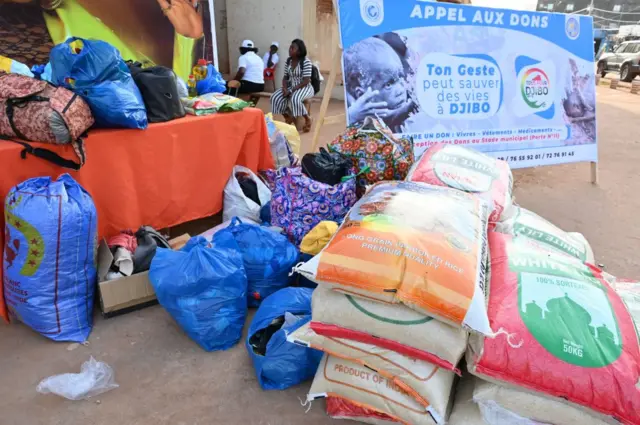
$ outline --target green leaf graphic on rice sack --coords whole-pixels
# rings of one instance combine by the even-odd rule
[[[392,319],[385,316],[385,309],[389,309],[383,304],[379,304],[380,308],[379,311],[375,308],[379,303],[369,303],[372,307],[366,308],[353,297],[349,295],[344,295],[347,299],[357,310],[374,319],[379,321],[396,325],[407,326],[420,325],[428,322],[432,320],[430,316],[425,316],[407,309],[408,317],[405,319]]]
[[[435,173],[439,180],[450,187],[467,192],[488,192],[491,188],[493,181],[499,177],[495,165],[490,158],[485,157],[470,150],[453,145],[448,145],[433,155],[434,169]]]
[[[522,208],[518,207],[514,225],[514,230],[515,234],[520,234],[557,250],[584,261],[587,259],[587,253],[584,245],[574,240],[566,233],[551,223],[540,217]]]
[[[13,197],[6,200],[5,209],[5,221],[7,229],[7,234],[9,234],[9,225],[18,232],[22,234],[28,245],[20,247],[19,240],[14,239],[18,244],[9,249],[17,251],[21,249],[27,250],[26,259],[19,273],[25,276],[33,276],[38,270],[43,259],[45,246],[41,234],[29,223],[11,212],[22,202],[22,197]],[[13,257],[17,257],[17,252],[14,252]],[[9,248],[9,242],[7,239],[6,243]]]
[[[575,261],[565,262],[556,257],[540,254],[528,253],[511,255],[509,261],[510,269],[518,274],[518,306],[521,317],[530,332],[543,347],[554,356],[568,363],[579,366],[593,368],[605,367],[618,359],[622,352],[622,341],[615,314],[608,297],[606,288],[596,279],[587,267]]]

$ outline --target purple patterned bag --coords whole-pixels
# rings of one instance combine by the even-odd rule
[[[341,222],[356,201],[356,182],[354,177],[336,185],[332,186],[312,180],[303,173],[300,167],[294,168],[282,168],[277,171],[270,170],[265,172],[265,176],[272,191],[271,210],[271,225],[283,228],[290,240],[298,247],[304,236],[319,223],[326,220]]]

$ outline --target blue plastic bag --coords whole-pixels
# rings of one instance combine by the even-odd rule
[[[213,65],[209,64],[207,67],[207,76],[203,79],[197,82],[196,88],[198,95],[201,95],[209,93],[224,93],[226,90],[226,82],[220,73]]]
[[[240,340],[247,312],[246,300],[247,280],[237,245],[231,234],[219,237],[213,247],[202,237],[192,238],[180,251],[158,248],[151,265],[149,276],[159,302],[190,337],[207,351],[222,350],[230,348]]]
[[[52,82],[52,68],[50,62],[45,65],[36,65],[32,66],[31,71],[36,79],[43,80],[48,82]]]
[[[5,200],[5,246],[3,266],[4,274],[4,291],[6,302],[12,315],[42,335],[55,341],[85,342],[91,332],[93,320],[93,305],[97,274],[95,260],[97,229],[97,214],[92,198],[69,174],[63,174],[55,181],[48,177],[40,177],[27,180],[11,189]]]
[[[260,213],[260,221],[261,221],[263,225],[270,226],[271,220],[271,202],[269,201],[261,208]]]
[[[141,94],[118,50],[108,43],[97,40],[90,40],[75,38],[69,38],[66,42],[55,46],[51,51],[50,60],[52,71],[52,82],[71,90],[83,97],[90,107],[95,119],[96,127],[113,128],[134,128],[143,129],[147,127],[147,114]],[[73,48],[81,45],[81,49],[77,54]]]
[[[286,341],[288,334],[293,332],[311,320],[311,301],[313,290],[308,288],[285,288],[271,295],[265,300],[257,311],[250,326],[245,345],[253,362],[259,383],[264,390],[283,390],[312,378],[315,374],[322,356],[322,352],[295,344]],[[272,334],[266,345],[266,352],[262,355],[256,352],[255,345],[263,345],[261,332],[265,331],[276,320],[276,327],[283,319],[286,312],[298,317],[298,321],[292,324],[283,326]]]
[[[234,237],[242,255],[248,281],[248,307],[256,307],[271,294],[289,285],[289,273],[297,262],[299,255],[298,249],[283,235],[275,232],[267,228],[252,224],[244,224],[235,216],[228,227],[215,234],[213,238],[214,243],[220,237],[227,237],[230,233]]]

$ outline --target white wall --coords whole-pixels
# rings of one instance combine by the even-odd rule
[[[284,61],[288,56],[288,48],[292,40],[296,38],[302,38],[302,7],[303,1],[299,0],[227,0],[227,30],[231,76],[235,75],[239,53],[238,49],[244,39],[251,39],[259,49],[260,56],[267,52],[272,41],[278,41],[280,45],[279,55],[281,59],[281,63],[277,70],[276,81],[278,88],[282,82]]]
[[[227,0],[215,0],[214,6],[215,6],[214,10],[215,16],[217,45],[218,51],[219,67],[219,71],[224,74],[230,73],[229,72],[230,67],[229,56],[227,26]],[[228,1],[233,2],[233,0]]]

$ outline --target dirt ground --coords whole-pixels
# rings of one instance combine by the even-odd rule
[[[226,352],[206,353],[184,335],[160,306],[119,317],[105,320],[97,316],[88,345],[70,350],[71,345],[52,343],[21,325],[0,326],[0,425],[113,425],[208,425],[215,424],[280,425],[299,424],[312,425],[329,423],[322,401],[315,402],[307,414],[298,399],[305,397],[309,383],[281,392],[262,392],[258,385],[243,342]],[[620,276],[640,278],[640,227],[637,223],[640,206],[640,180],[635,180],[640,157],[640,96],[598,87],[598,113],[600,160],[600,185],[591,185],[588,164],[557,166],[515,171],[516,202],[549,219],[566,230],[583,232],[592,245],[598,261],[606,265],[608,271]],[[54,374],[79,371],[80,364],[92,355],[114,367],[119,388],[89,401],[72,402],[50,395],[39,395],[35,388],[41,379]],[[326,142],[342,129],[339,124],[323,129],[322,141]],[[332,104],[332,113],[343,112],[342,105]],[[304,146],[309,147],[309,136],[305,136]]]

